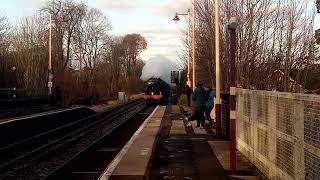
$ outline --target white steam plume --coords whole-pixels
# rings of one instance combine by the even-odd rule
[[[149,79],[150,78],[160,78],[169,84],[171,84],[171,71],[179,71],[177,63],[169,59],[162,55],[156,55],[156,56],[151,58],[148,60],[143,68],[142,72],[141,79],[145,81]]]

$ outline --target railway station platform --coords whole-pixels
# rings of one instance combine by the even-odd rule
[[[113,161],[106,169],[99,179],[103,180],[112,179],[128,180],[141,179],[177,179],[181,180],[202,179],[207,180],[239,179],[266,179],[241,153],[237,152],[237,172],[232,175],[229,169],[229,141],[215,138],[215,130],[208,126],[203,129],[196,128],[196,122],[192,122],[192,126],[188,128],[183,113],[184,108],[179,106],[158,106]]]

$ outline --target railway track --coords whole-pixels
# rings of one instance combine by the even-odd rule
[[[38,106],[33,106],[35,107],[30,107],[20,108],[10,109],[0,110],[0,119],[3,119],[16,117],[28,115],[36,113],[38,113],[52,110],[59,109],[57,108],[50,107]]]
[[[83,152],[95,142],[121,125],[145,107],[144,101],[139,100],[137,101],[133,101],[127,104],[113,108],[105,112],[94,115],[51,130],[9,145],[4,147],[0,148],[0,179],[42,179],[46,177],[71,159]]]
[[[23,117],[16,117],[16,118],[0,120],[0,149],[14,144],[27,139],[47,132],[51,130],[79,120],[90,116],[96,114],[95,112],[85,107],[74,107],[76,108],[71,108],[39,113]],[[1,167],[1,161],[0,164]]]
[[[81,152],[76,155],[57,169],[50,174],[44,179],[48,180],[64,179],[73,180],[82,180],[97,179],[102,174],[105,169],[112,161],[129,140],[135,132],[153,111],[155,107],[148,107],[135,116],[118,127],[108,134],[98,139],[85,149]]]
[[[35,97],[31,98],[27,98],[7,99],[0,99],[0,119],[10,118],[20,116],[28,115],[34,113],[42,112],[47,111],[53,109],[57,109],[52,107],[46,106],[47,104],[47,98],[45,97]]]

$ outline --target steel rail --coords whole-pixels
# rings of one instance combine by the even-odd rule
[[[125,120],[110,129],[110,131],[94,141],[89,145],[85,148],[76,154],[67,161],[65,162],[55,170],[52,172],[47,176],[43,179],[46,180],[55,179],[56,176],[66,167],[82,155],[88,152],[98,146],[100,142],[104,140],[109,134],[110,133],[115,130],[120,126],[126,122],[131,118],[138,112],[142,110],[140,109],[138,109],[138,111],[131,114],[128,113],[130,115],[125,117]],[[116,119],[122,116],[122,114],[118,114],[110,118],[110,120],[112,119]],[[123,113],[128,114],[126,113],[128,112],[132,112],[132,109],[130,109],[135,107],[132,107],[123,112]],[[137,104],[138,107],[141,102]]]
[[[4,172],[6,170],[14,164],[23,159],[29,157],[38,152],[50,147],[55,144],[75,135],[103,121],[107,120],[116,114],[126,110],[133,106],[142,102],[140,99],[136,101],[132,101],[124,105],[120,105],[110,109],[104,112],[90,116],[86,118],[70,123],[54,129],[26,139],[1,148],[0,151],[1,157],[5,159],[0,160],[1,165],[0,166],[0,172]],[[48,142],[45,142],[53,136],[55,135],[57,136]],[[37,140],[45,141],[37,145]],[[29,146],[32,149],[24,149]]]

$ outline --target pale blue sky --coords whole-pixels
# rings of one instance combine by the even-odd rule
[[[182,51],[182,30],[186,24],[183,21],[177,25],[172,20],[173,16],[176,11],[185,11],[189,5],[190,0],[76,0],[84,2],[90,6],[100,9],[109,19],[111,21],[113,28],[110,34],[117,35],[122,35],[130,33],[139,33],[148,39],[148,49],[142,54],[142,58],[146,60],[159,54],[163,55],[173,60],[177,60]],[[49,0],[1,0],[0,15],[5,15],[9,17],[12,23],[16,22],[21,17],[34,15],[40,7]]]
[[[91,7],[99,8],[105,15],[109,17],[113,27],[111,34],[118,35],[123,35],[129,33],[139,33],[147,39],[149,47],[142,55],[143,59],[146,60],[159,54],[163,55],[173,60],[177,60],[182,51],[182,29],[186,26],[183,20],[177,25],[171,20],[175,12],[185,12],[190,5],[190,0],[76,0],[79,1],[83,1]],[[20,17],[34,15],[43,4],[49,0],[1,0],[0,15],[7,15],[14,24]],[[320,27],[319,16],[317,19],[317,27]]]

